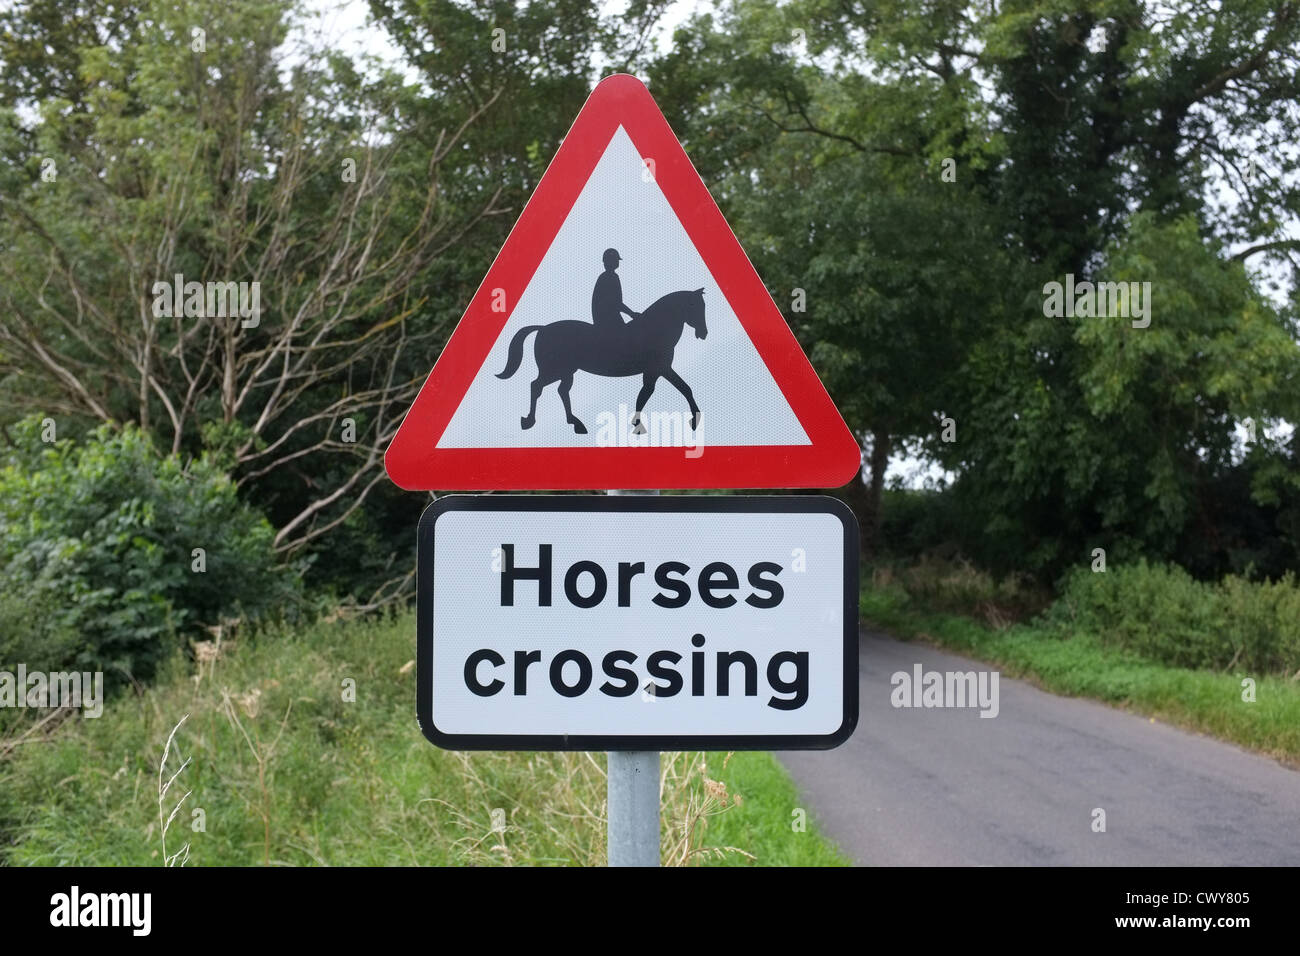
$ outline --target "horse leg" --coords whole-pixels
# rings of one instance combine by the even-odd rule
[[[691,427],[693,431],[699,428],[700,410],[696,404],[691,389],[680,376],[671,368],[662,376],[668,381],[687,399],[692,415]]]
[[[642,412],[646,403],[653,392],[660,373],[656,372],[648,372],[643,375],[643,385],[637,396],[636,407],[632,420],[634,434],[642,435],[648,432],[642,420]]]
[[[573,413],[570,401],[570,390],[572,386],[574,377],[572,372],[561,379],[558,389],[566,414],[566,421],[573,426],[576,434],[587,434],[587,430],[584,425]]]
[[[543,380],[543,376],[540,374],[530,385],[530,409],[528,415],[521,419],[521,427],[525,430],[530,429],[534,426],[537,401],[544,387],[555,379]]]

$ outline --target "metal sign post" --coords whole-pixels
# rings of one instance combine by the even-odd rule
[[[659,751],[607,751],[607,860],[610,867],[654,867],[660,865],[660,801],[659,797],[660,755]],[[608,495],[659,494],[657,490],[639,492],[633,491],[609,490]]]
[[[660,756],[659,751],[608,751],[607,783],[608,820],[607,827],[608,865],[612,867],[655,867],[660,865],[660,802],[659,798]]]

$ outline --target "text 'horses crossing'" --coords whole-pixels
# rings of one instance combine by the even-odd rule
[[[418,713],[424,734],[441,746],[458,749],[782,749],[834,747],[851,733],[857,719],[857,527],[850,511],[835,499],[819,497],[709,497],[448,496],[428,507],[419,530]]]

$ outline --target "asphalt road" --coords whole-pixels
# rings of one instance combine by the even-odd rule
[[[865,634],[860,645],[860,721],[850,741],[833,751],[777,754],[796,780],[810,815],[850,858],[863,865],[1300,865],[1300,774],[1271,760],[1221,742],[1089,701],[1053,696],[1020,681],[999,678],[999,715],[982,719],[977,709],[891,707],[891,675],[921,663],[926,671],[990,671],[996,668],[922,645]],[[1106,832],[1093,832],[1094,808],[1105,810]]]

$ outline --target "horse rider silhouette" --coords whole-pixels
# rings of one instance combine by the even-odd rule
[[[535,425],[537,400],[545,386],[556,381],[568,422],[579,435],[588,431],[572,410],[569,393],[577,370],[608,377],[643,376],[632,421],[636,435],[647,433],[641,414],[660,377],[672,384],[686,399],[692,414],[691,429],[698,429],[701,414],[688,385],[672,367],[675,348],[687,324],[701,341],[707,336],[703,289],[668,293],[638,314],[622,303],[621,285],[615,271],[620,258],[613,248],[604,253],[605,272],[598,278],[592,299],[593,323],[568,320],[518,329],[509,343],[506,368],[496,377],[507,380],[520,368],[526,337],[538,332],[533,349],[539,373],[530,385],[530,412],[520,420],[525,431]],[[633,320],[624,325],[619,313],[626,312]]]
[[[632,319],[638,318],[640,313],[633,311],[623,303],[621,283],[616,271],[621,258],[617,250],[610,248],[603,253],[602,259],[605,270],[597,279],[592,293],[591,308],[593,323],[596,327],[605,330],[621,330],[624,326],[620,313],[625,313]]]

